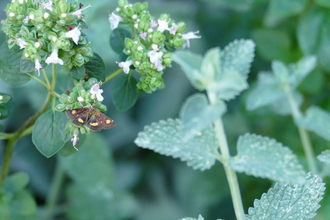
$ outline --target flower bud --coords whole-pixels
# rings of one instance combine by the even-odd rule
[[[170,15],[165,13],[163,14],[161,14],[159,18],[159,20],[170,21]]]
[[[165,40],[165,36],[159,31],[155,31],[152,36],[152,42],[157,44],[161,43]]]
[[[186,32],[186,24],[183,22],[181,21],[179,22],[175,25],[179,26],[179,27],[176,32],[177,33],[181,33],[181,34]]]

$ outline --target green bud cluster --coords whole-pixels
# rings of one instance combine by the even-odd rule
[[[85,35],[80,32],[76,37],[77,38],[74,42],[74,37],[66,34],[77,27],[79,31],[87,27],[83,20],[82,10],[81,6],[76,2],[70,3],[65,0],[42,1],[36,0],[13,0],[5,9],[7,17],[2,23],[2,29],[9,38],[8,43],[10,49],[17,44],[23,50],[24,58],[40,64],[43,67],[48,63],[55,63],[45,61],[55,50],[59,56],[57,57],[63,61],[63,71],[70,71],[74,66],[79,67],[85,64],[93,57],[93,53],[90,44]]]
[[[74,83],[75,85],[72,90],[69,94],[63,93],[65,94],[60,95],[59,100],[60,104],[56,105],[55,110],[62,112],[67,110],[93,106],[95,108],[101,111],[101,112],[105,112],[108,108],[94,97],[92,97],[92,95],[90,91],[91,89],[94,85],[100,83],[94,78],[89,78],[88,82],[83,80],[79,81],[74,80],[76,81]]]
[[[7,118],[13,107],[12,99],[10,95],[4,93],[0,93],[0,120]]]
[[[124,42],[125,46],[123,52],[128,56],[126,60],[132,62],[133,67],[129,69],[135,69],[141,76],[137,86],[139,90],[149,93],[165,87],[165,85],[162,78],[163,72],[167,67],[171,67],[172,59],[171,53],[176,49],[183,48],[186,42],[186,40],[182,38],[186,30],[186,24],[182,21],[177,23],[171,19],[169,14],[161,14],[158,19],[153,18],[148,11],[148,2],[131,4],[126,0],[119,0],[119,7],[111,13],[109,21],[116,27],[117,23],[128,24],[132,29],[132,38],[126,38]]]

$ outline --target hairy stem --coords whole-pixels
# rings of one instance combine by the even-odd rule
[[[237,177],[235,172],[228,167],[226,163],[227,163],[230,157],[229,149],[221,117],[214,122],[214,126],[216,134],[218,138],[219,145],[221,154],[221,158],[220,162],[222,162],[224,167],[225,172],[229,186],[232,198],[235,213],[237,220],[245,220],[245,215],[241,196],[238,182]],[[208,92],[208,97],[210,101],[211,104],[213,104],[217,102],[217,101],[216,97],[214,93]]]
[[[54,211],[56,206],[62,185],[63,181],[64,181],[65,175],[64,171],[61,166],[59,162],[58,160],[55,168],[54,175],[50,191],[47,198],[45,210],[44,220],[49,220],[53,219],[54,215]]]
[[[307,160],[309,170],[314,173],[318,172],[316,164],[315,157],[312,147],[310,139],[307,131],[302,127],[297,125],[300,137]],[[291,110],[291,115],[292,115],[294,119],[298,119],[302,117],[302,115],[299,109],[297,104],[294,99],[291,91],[289,87],[286,87],[285,89]]]

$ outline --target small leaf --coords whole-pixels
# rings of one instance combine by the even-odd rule
[[[290,71],[289,81],[292,88],[296,88],[303,80],[315,67],[317,63],[317,60],[315,56],[306,56],[308,57],[304,57],[301,59],[296,63],[289,66],[289,73]]]
[[[268,192],[263,194],[260,200],[254,200],[254,207],[250,207],[246,216],[246,220],[268,220],[291,219],[313,219],[316,215],[316,210],[320,207],[319,202],[322,200],[325,189],[325,185],[320,177],[311,173],[307,173],[305,177],[305,181],[304,185],[294,184],[276,183],[274,187],[269,190]]]
[[[278,85],[275,78],[273,74],[268,72],[261,72],[258,76],[258,84],[256,88],[255,88],[248,94],[247,99],[246,108],[251,111],[260,107],[268,105],[281,98],[285,97],[285,93],[282,88]]]
[[[63,112],[54,111],[50,109],[44,113],[36,120],[32,134],[32,140],[34,144],[41,154],[48,158],[52,156],[58,152],[63,146],[67,140],[63,140],[65,135],[63,133],[64,128],[68,119]]]
[[[287,97],[284,96],[280,98],[273,101],[270,105],[272,110],[276,113],[282,115],[288,115],[292,113],[292,110],[288,100]],[[298,107],[300,107],[303,102],[303,97],[299,92],[293,91],[292,92],[292,98]]]
[[[178,52],[173,53],[173,60],[179,64],[189,80],[194,87],[199,90],[202,91],[206,89],[206,85],[209,83],[205,78],[204,74],[201,70],[201,68],[203,60],[202,56],[193,53],[188,51],[176,51]]]
[[[124,44],[125,38],[131,38],[131,33],[126,30],[121,28],[117,28],[113,30],[110,36],[110,45],[112,49],[115,53],[119,54],[119,55],[123,53],[123,49],[125,48],[125,42]]]
[[[171,156],[175,158],[179,158],[183,161],[187,161],[187,165],[195,169],[205,170],[210,168],[214,165],[216,156],[217,144],[217,140],[214,133],[213,127],[211,126],[207,128],[199,134],[197,134],[186,142],[183,141],[180,134],[181,133],[182,123],[179,119],[169,119],[166,121],[161,120],[157,123],[153,123],[149,126],[145,126],[144,132],[140,132],[134,142],[140,147],[149,149],[159,153],[167,156]]]
[[[244,172],[249,175],[270,179],[275,181],[299,183],[303,182],[305,173],[295,154],[289,148],[284,146],[280,143],[276,142],[276,140],[252,134],[246,134],[240,137],[237,143],[237,156],[230,158],[228,165],[229,167],[238,172]]]
[[[199,133],[204,129],[209,126],[226,111],[226,105],[221,101],[213,105],[209,105],[206,96],[203,94],[196,94],[189,97],[183,105],[180,112],[180,118],[183,124],[182,129],[183,140],[186,141],[190,138]]]
[[[317,157],[318,160],[327,164],[330,164],[330,150],[326,150],[324,151],[319,155]]]
[[[314,0],[315,3],[323,7],[325,7],[330,8],[330,1],[326,0]]]
[[[72,76],[73,77],[77,79],[84,79],[85,75],[86,75],[85,68],[84,66],[78,67],[74,66],[71,70],[70,73]]]
[[[289,75],[289,71],[285,64],[283,62],[275,60],[275,61],[272,62],[272,70],[275,77],[279,83],[283,83],[288,82]]]
[[[112,87],[112,96],[113,102],[115,106],[118,111],[123,112],[127,111],[134,105],[138,98],[138,93],[136,85],[138,83],[132,74],[123,74],[118,77],[115,80]]]
[[[208,79],[214,79],[216,75],[220,72],[220,48],[216,47],[217,48],[213,48],[207,51],[202,62],[201,69],[201,70],[204,74],[204,77]]]
[[[105,66],[104,62],[100,56],[96,53],[94,53],[94,57],[89,62],[85,64],[85,68],[86,72],[87,73],[89,77],[93,77],[97,79],[97,80],[104,81],[105,79]]]
[[[26,173],[22,172],[12,174],[10,177],[9,176],[6,180],[3,186],[4,186],[4,189],[6,192],[15,193],[22,191],[28,184],[29,182],[29,177]]]
[[[327,140],[330,140],[330,114],[320,108],[315,106],[312,106],[308,108],[306,112],[306,116],[303,118],[296,119],[295,122],[296,124],[305,128],[306,129],[314,132],[320,136]]]
[[[198,219],[189,217],[183,218],[179,220],[204,220],[204,218],[200,215],[199,214]]]
[[[299,14],[304,9],[307,2],[307,0],[289,0],[291,1],[283,0],[271,0],[269,6],[269,12],[272,16],[279,17],[285,17]]]

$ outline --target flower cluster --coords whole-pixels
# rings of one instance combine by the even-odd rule
[[[87,27],[83,20],[83,16],[82,11],[87,8],[76,2],[70,3],[65,0],[49,0],[46,2],[43,0],[13,0],[5,9],[7,17],[3,22],[2,30],[9,36],[8,44],[11,49],[16,44],[22,49],[24,49],[23,54],[25,59],[32,60],[35,64],[35,69],[38,71],[46,65],[51,63],[63,65],[63,71],[69,71],[74,67],[79,67],[88,62],[93,55],[92,50],[86,36],[82,34],[81,30]]]
[[[140,80],[137,85],[138,89],[150,93],[165,86],[162,77],[163,72],[166,67],[171,67],[172,59],[171,54],[172,50],[188,47],[190,46],[189,40],[195,38],[201,38],[194,32],[185,33],[186,29],[186,24],[183,22],[176,22],[172,20],[168,14],[162,14],[158,19],[154,19],[149,13],[148,8],[148,2],[142,3],[129,4],[127,0],[119,0],[119,7],[109,15],[110,28],[113,29],[117,28],[120,23],[129,25],[132,29],[132,38],[126,38],[124,43],[125,43],[124,53],[128,56],[126,61],[118,63],[119,67],[122,67],[125,73],[129,73],[131,69],[135,69],[141,76]]]

